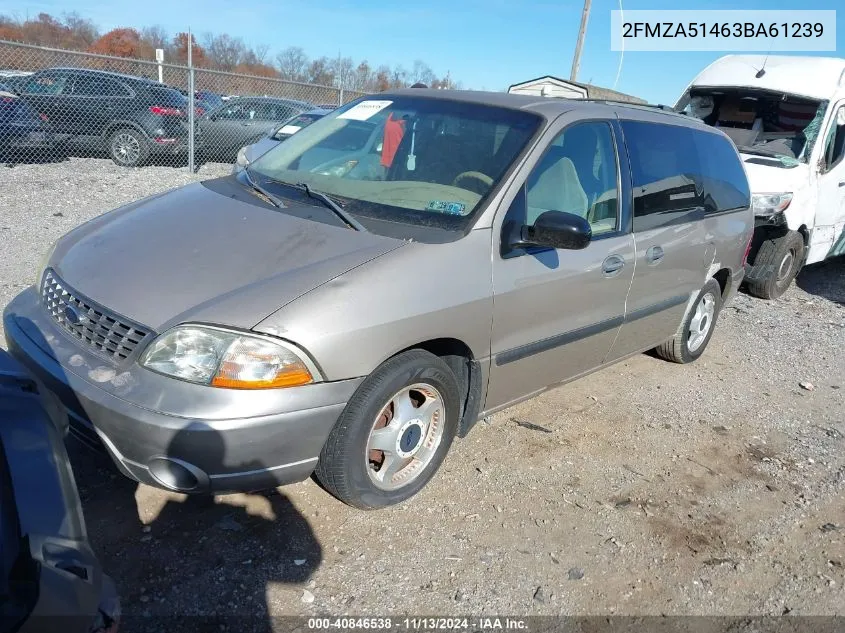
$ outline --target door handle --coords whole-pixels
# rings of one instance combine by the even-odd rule
[[[608,277],[612,277],[618,274],[624,268],[625,260],[621,256],[613,254],[607,257],[602,264],[602,271],[604,276]]]
[[[838,183],[839,188],[840,187],[845,187],[845,181],[842,181]]]
[[[245,127],[249,126],[253,126],[254,124],[255,123],[250,123],[246,122],[241,124],[243,125],[241,126],[245,126]]]
[[[663,260],[664,254],[664,250],[659,246],[653,246],[646,250],[646,259],[649,264],[656,264]]]

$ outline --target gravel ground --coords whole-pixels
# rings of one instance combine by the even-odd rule
[[[783,299],[769,303],[740,295],[722,313],[711,345],[700,362],[680,367],[644,354],[502,412],[456,443],[439,474],[417,498],[400,507],[365,514],[340,504],[310,481],[263,494],[190,498],[136,485],[117,474],[109,463],[74,449],[73,454],[91,538],[105,568],[116,579],[128,614],[314,614],[699,614],[714,615],[845,614],[845,262],[841,259],[806,268]],[[204,166],[197,177],[172,168],[121,169],[104,160],[73,160],[59,165],[20,166],[4,171],[0,196],[0,305],[30,283],[41,253],[60,234],[109,208],[195,179],[225,173],[227,166]],[[126,631],[144,629],[129,621]]]

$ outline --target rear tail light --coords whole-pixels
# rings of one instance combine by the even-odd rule
[[[172,144],[177,142],[177,138],[154,137],[154,142],[160,144]]]
[[[0,103],[12,103],[16,100],[12,97],[0,97]]]
[[[182,116],[182,111],[178,108],[163,106],[155,105],[149,107],[149,111],[154,114],[162,116]]]
[[[197,116],[201,116],[204,114],[205,110],[201,107],[196,107],[195,110],[195,112]]]
[[[38,116],[40,120],[45,122],[49,121],[49,119],[46,114],[42,113],[39,113]]]

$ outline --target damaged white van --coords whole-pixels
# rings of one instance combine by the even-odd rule
[[[750,293],[762,298],[773,299],[783,294],[802,267],[845,252],[845,59],[820,57],[732,55],[720,58],[705,69],[695,78],[675,105],[676,109],[697,117],[720,129],[733,139],[739,150],[749,179],[756,221],[745,284]]]

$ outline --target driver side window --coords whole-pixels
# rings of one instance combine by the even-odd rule
[[[541,214],[547,211],[560,211],[574,214],[589,220],[594,235],[615,231],[618,225],[617,161],[613,135],[609,124],[604,122],[585,122],[568,127],[555,138],[540,161],[534,168],[526,183],[526,224],[532,225]]]
[[[837,120],[835,116],[831,128],[826,139],[824,149],[824,172],[828,172],[839,164],[845,155],[845,125],[837,125]]]

